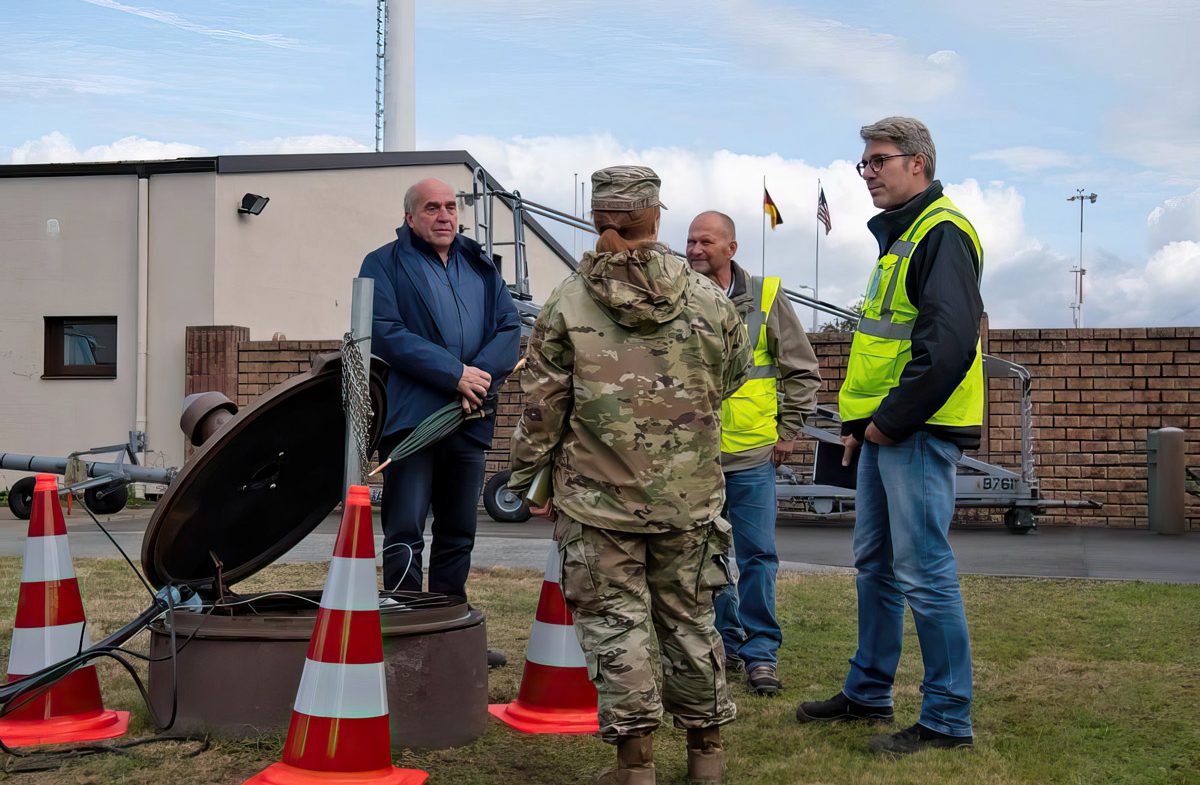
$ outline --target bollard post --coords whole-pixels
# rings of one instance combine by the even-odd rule
[[[362,359],[361,378],[355,379],[347,386],[351,389],[365,389],[369,387],[374,285],[374,279],[355,277],[352,283],[351,312],[351,338],[356,341],[353,349],[358,351]],[[343,491],[343,496],[347,493],[350,486],[362,484],[361,458],[354,434],[354,422],[351,409],[347,406],[346,417],[346,430],[345,469]],[[351,369],[343,362],[343,376],[351,374]]]
[[[1147,497],[1149,528],[1160,534],[1182,534],[1185,526],[1185,431],[1172,426],[1149,432],[1147,440],[1147,468],[1148,490]]]

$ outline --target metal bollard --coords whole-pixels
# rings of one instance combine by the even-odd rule
[[[1181,428],[1167,427],[1148,433],[1147,445],[1148,492],[1147,496],[1149,528],[1160,534],[1182,534],[1185,526],[1185,433]]]

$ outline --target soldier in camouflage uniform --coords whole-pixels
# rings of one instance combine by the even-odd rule
[[[543,306],[531,336],[522,382],[527,404],[512,441],[510,489],[523,494],[540,468],[553,464],[553,498],[536,512],[557,519],[555,533],[562,559],[562,587],[598,694],[601,737],[618,746],[618,768],[605,771],[595,781],[609,785],[644,785],[655,782],[650,735],[659,724],[664,706],[688,733],[690,782],[719,783],[724,766],[718,727],[733,720],[736,712],[725,685],[723,644],[714,626],[713,593],[729,583],[724,561],[731,542],[730,526],[720,515],[725,497],[720,455],[720,402],[743,383],[750,355],[745,330],[733,306],[713,284],[656,241],[659,220],[658,177],[646,167],[621,166],[593,174],[593,218],[601,233],[596,252],[585,253],[578,271],[558,287]],[[659,640],[664,685],[660,699],[651,658],[653,633]]]

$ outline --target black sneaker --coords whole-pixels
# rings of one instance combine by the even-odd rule
[[[747,679],[750,689],[758,695],[763,696],[773,697],[782,689],[782,685],[777,675],[777,670],[775,665],[767,663],[749,666],[747,673]]]
[[[487,663],[489,670],[506,666],[508,661],[506,656],[502,651],[488,649],[486,653],[487,655]]]
[[[745,669],[745,663],[738,655],[726,652],[726,672],[732,674],[743,673]]]
[[[892,723],[894,719],[893,707],[869,706],[857,703],[846,697],[844,693],[840,692],[826,701],[805,702],[800,704],[796,712],[796,718],[800,723],[831,721],[858,721],[872,723]]]
[[[869,743],[869,747],[873,752],[896,756],[910,754],[927,749],[965,749],[973,747],[973,736],[952,736],[935,731],[918,723],[894,734],[886,734],[873,737]]]

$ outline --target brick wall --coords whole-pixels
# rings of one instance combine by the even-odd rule
[[[201,392],[218,391],[236,401],[238,393],[239,355],[239,344],[249,339],[249,328],[233,326],[207,326],[203,327],[187,327],[185,331],[185,395]]]
[[[990,353],[1025,366],[1032,375],[1035,465],[1044,495],[1057,498],[1091,498],[1104,503],[1103,509],[1050,512],[1044,522],[1146,527],[1146,437],[1151,430],[1171,426],[1187,431],[1186,453],[1188,465],[1200,464],[1200,392],[1194,385],[1200,375],[1200,328],[1061,329],[990,330]],[[1019,465],[1019,391],[1015,380],[989,380],[990,449],[981,457],[1009,466]],[[1200,529],[1200,500],[1187,496],[1188,528]]]
[[[1024,366],[1031,372],[1034,407],[1034,453],[1043,496],[1061,499],[1093,498],[1105,505],[1100,510],[1074,509],[1048,511],[1041,523],[1146,527],[1145,439],[1150,430],[1173,425],[1187,430],[1187,463],[1200,466],[1200,389],[1193,389],[1193,381],[1200,378],[1200,328],[1064,329],[988,330],[985,345],[987,352]],[[308,368],[314,354],[338,349],[339,341],[241,341],[238,345],[237,402],[242,405],[281,381]],[[1019,389],[1015,380],[989,380],[987,439],[976,456],[1014,470],[1019,469]],[[821,333],[810,337],[823,369],[819,403],[834,406],[849,352],[849,333]],[[509,437],[520,416],[523,398],[518,384],[511,378],[501,390],[494,447],[487,453],[487,475],[507,467]],[[988,511],[960,510],[959,523],[998,521],[997,515]],[[810,470],[812,445],[806,443],[791,462],[803,476]],[[1189,495],[1187,510],[1189,528],[1200,530],[1200,502]],[[210,366],[189,359],[189,372]],[[189,349],[201,350],[203,342],[193,344],[189,327]],[[199,384],[189,374],[188,391]]]
[[[239,406],[246,405],[274,386],[310,368],[315,355],[340,349],[341,342],[337,340],[319,341],[252,341],[246,340],[238,345],[239,368],[236,400]]]

